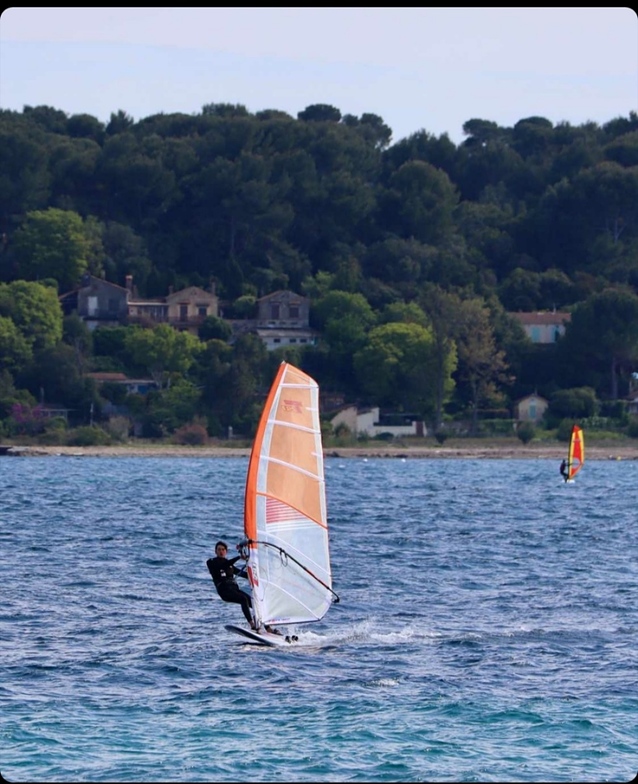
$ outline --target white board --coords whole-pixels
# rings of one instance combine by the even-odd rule
[[[295,635],[273,634],[263,630],[259,632],[232,625],[225,625],[226,629],[245,637],[257,643],[271,647],[288,647],[297,641]]]

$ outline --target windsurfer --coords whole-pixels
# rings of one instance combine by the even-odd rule
[[[566,460],[563,459],[560,466],[560,472],[564,479],[567,480],[568,476],[567,464]]]
[[[234,566],[238,560],[243,558],[242,554],[230,559],[226,558],[227,550],[226,542],[218,541],[215,546],[216,557],[205,562],[213,580],[219,596],[225,602],[240,604],[244,615],[252,630],[256,628],[251,609],[252,605],[251,597],[239,587],[234,575],[247,577],[246,572]]]

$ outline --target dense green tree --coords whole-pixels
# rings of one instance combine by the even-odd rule
[[[435,388],[433,345],[432,334],[427,328],[415,323],[404,323],[392,322],[373,328],[369,333],[366,344],[355,354],[354,365],[359,383],[370,399],[383,406],[401,406],[404,411],[416,411],[423,415],[432,411],[434,406]]]
[[[180,332],[165,324],[161,324],[153,329],[130,331],[125,336],[125,348],[135,363],[145,368],[161,388],[170,386],[172,374],[183,374],[189,369],[195,360],[195,356],[201,348],[201,344],[198,338],[187,332]]]
[[[314,104],[308,106],[302,111],[298,112],[297,116],[299,120],[319,122],[339,122],[341,119],[341,112],[333,106],[325,104]]]
[[[467,383],[470,393],[472,420],[472,431],[477,430],[478,410],[482,403],[494,396],[497,390],[497,384],[511,380],[506,374],[507,368],[504,351],[497,347],[488,309],[482,300],[474,298],[462,302],[462,318],[457,335],[458,369],[459,382]]]
[[[359,323],[364,331],[374,324],[375,320],[374,312],[362,294],[333,290],[328,292],[313,305],[311,316],[314,326],[322,331],[330,322],[347,316]]]
[[[372,277],[387,283],[416,283],[431,276],[433,260],[432,255],[432,248],[413,238],[407,239],[392,236],[384,240],[370,245],[364,255],[362,262],[362,267],[367,277]]]
[[[556,425],[561,419],[570,418],[576,421],[593,416],[597,413],[599,406],[594,389],[587,387],[557,390],[550,398],[547,413],[548,419]]]
[[[93,379],[83,377],[78,366],[76,353],[73,347],[60,341],[55,347],[36,352],[34,361],[23,373],[21,377],[22,384],[41,402],[67,406],[70,410],[70,420],[76,423],[83,424],[90,422],[92,403],[95,407],[94,414],[98,416],[100,399]]]
[[[65,134],[67,131],[67,114],[61,110],[45,105],[41,105],[34,107],[25,105],[23,109],[23,115],[32,122],[47,131],[57,134]]]
[[[0,371],[15,371],[20,369],[30,363],[33,357],[32,347],[30,342],[26,339],[11,319],[0,315]]]
[[[58,343],[62,336],[63,315],[55,289],[33,282],[18,280],[8,284],[0,284],[0,315],[11,319],[34,350],[51,348]]]
[[[425,327],[428,326],[428,318],[423,310],[415,301],[409,303],[399,302],[389,304],[384,307],[379,317],[381,323],[391,323],[395,322],[408,323],[415,323]]]
[[[83,320],[75,313],[64,318],[63,323],[63,341],[74,349],[78,368],[80,375],[84,375],[88,370],[93,348],[93,338],[91,332]]]
[[[435,432],[440,430],[443,420],[443,407],[454,388],[454,382],[451,375],[457,368],[456,340],[464,320],[463,304],[457,293],[445,291],[436,285],[429,285],[424,291],[421,301],[423,310],[427,316],[432,337],[432,351],[433,357],[432,370],[434,382],[434,402],[433,415]]]
[[[51,200],[58,207],[86,215],[95,213],[100,210],[103,198],[100,180],[96,173],[101,153],[101,147],[96,141],[86,138],[74,138],[62,137],[51,147],[50,158],[51,184]]]
[[[0,111],[0,228],[6,233],[25,212],[45,207],[50,197],[50,184],[51,178],[48,163],[49,152],[43,141],[41,131],[34,129],[21,116]]]
[[[89,244],[81,217],[73,211],[50,208],[28,213],[22,226],[16,231],[14,239],[14,251],[22,278],[30,280],[48,278],[55,278],[63,292],[75,286],[88,265]]]
[[[120,109],[116,112],[112,112],[108,123],[105,130],[107,135],[112,136],[124,132],[134,125],[134,120],[132,116],[128,115],[125,111]]]
[[[619,398],[619,374],[632,372],[638,359],[638,297],[634,293],[619,289],[608,289],[598,294],[594,294],[584,302],[577,305],[573,311],[571,321],[567,324],[565,335],[561,343],[561,355],[573,365],[575,359],[585,364],[595,363],[607,369],[608,382],[605,391],[613,401]]]
[[[535,272],[518,267],[507,276],[498,289],[499,297],[506,307],[511,311],[530,312],[537,309],[540,298],[540,275]]]
[[[11,416],[12,411],[14,404],[20,404],[31,408],[35,406],[37,401],[27,390],[16,387],[13,376],[8,370],[0,368],[0,423]]]
[[[226,426],[232,426],[235,432],[250,436],[254,433],[272,377],[268,376],[269,362],[268,352],[262,341],[255,334],[245,334],[239,336],[233,347],[232,357],[224,383],[224,398],[219,408],[222,421]]]
[[[615,163],[605,162],[591,168],[580,171],[570,181],[564,180],[548,190],[539,204],[538,214],[533,217],[534,235],[539,246],[539,256],[545,265],[555,267],[569,274],[576,270],[604,272],[608,261],[609,248],[636,238],[638,234],[638,167],[625,168]]]
[[[215,339],[220,340],[227,341],[230,337],[232,333],[232,329],[229,323],[225,320],[212,315],[205,318],[198,330],[198,337],[204,342]]]
[[[102,142],[105,136],[105,125],[95,117],[85,113],[72,115],[68,119],[66,125],[66,131],[69,136],[79,138],[90,138],[99,143]]]
[[[199,390],[192,382],[179,377],[169,388],[154,392],[149,395],[147,405],[142,419],[144,431],[151,437],[161,437],[172,433],[182,425],[192,421],[198,411],[200,396]]]
[[[458,194],[446,173],[423,161],[407,161],[389,178],[389,189],[383,198],[382,217],[388,228],[404,238],[412,238],[425,243],[434,243],[440,241],[449,233],[452,226],[452,213],[458,202]]]

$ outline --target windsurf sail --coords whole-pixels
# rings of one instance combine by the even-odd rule
[[[585,459],[584,446],[584,435],[581,427],[574,425],[571,432],[567,462],[567,480],[573,479],[582,467]]]
[[[319,415],[319,390],[315,380],[289,363],[282,362],[267,398],[254,441],[247,474],[244,515],[245,551],[248,575],[252,590],[253,610],[258,627],[268,624],[281,625],[321,620],[333,602],[340,600],[332,588],[322,442]]]

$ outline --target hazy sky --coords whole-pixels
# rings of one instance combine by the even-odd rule
[[[104,121],[121,108],[136,119],[160,112],[199,113],[206,103],[243,103],[250,112],[277,108],[294,116],[311,103],[329,103],[347,114],[378,113],[392,129],[394,142],[421,129],[437,135],[447,132],[455,144],[463,140],[462,125],[471,118],[491,120],[506,127],[532,115],[578,124],[591,120],[601,124],[638,108],[638,16],[627,8],[9,8],[0,17],[0,108],[22,111],[24,105],[49,105],[71,114],[88,113]]]

